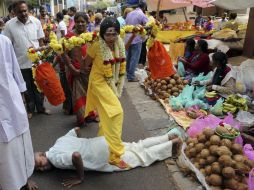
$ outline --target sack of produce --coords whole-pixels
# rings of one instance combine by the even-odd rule
[[[161,42],[157,41],[155,41],[153,45],[148,51],[148,60],[149,68],[151,72],[151,75],[152,79],[160,79],[162,78],[171,76],[175,74],[176,72],[174,68],[173,64],[169,55],[166,50],[164,46]]]

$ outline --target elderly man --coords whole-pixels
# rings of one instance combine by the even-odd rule
[[[26,185],[26,189],[33,190],[38,189],[35,183],[28,178],[33,174],[34,162],[33,150],[26,111],[23,102],[21,94],[22,92],[26,91],[26,85],[24,81],[10,40],[6,37],[0,34],[0,80],[0,89],[1,93],[0,100],[0,167],[0,189],[5,190],[19,190]]]
[[[32,64],[29,60],[27,56],[27,49],[30,47],[38,48],[38,47],[43,45],[43,41],[44,35],[40,21],[36,18],[32,16],[28,16],[28,7],[25,1],[19,1],[15,4],[14,9],[16,17],[10,20],[6,25],[4,29],[3,34],[7,36],[12,42],[14,49],[24,80],[25,80],[28,92],[25,94],[27,98],[26,97],[27,103],[26,101],[27,107],[28,117],[32,119],[32,117],[36,107],[37,113],[42,113],[49,114],[49,110],[45,109],[44,104],[44,98],[43,94],[39,93],[36,86],[35,87],[34,80],[32,74]]]
[[[129,165],[129,168],[122,169],[108,163],[109,157],[109,147],[104,136],[97,137],[88,139],[84,138],[80,138],[80,128],[76,128],[71,130],[65,135],[57,140],[53,147],[52,147],[45,153],[39,152],[35,153],[35,169],[42,171],[49,170],[53,167],[64,169],[75,169],[78,176],[68,180],[65,179],[64,186],[71,187],[80,184],[84,179],[84,170],[92,170],[104,172],[123,171],[138,167],[146,167],[157,161],[163,160],[172,156],[172,151],[178,150],[181,143],[180,137],[180,131],[176,130],[173,130],[163,136],[153,137],[141,140],[137,143],[124,143],[125,148],[125,152],[122,156],[123,161]]]
[[[103,17],[101,13],[96,13],[94,16],[94,23],[92,24],[91,31],[94,31],[99,32],[100,28],[100,25],[102,21]]]
[[[136,36],[132,42],[129,48],[126,52],[126,59],[127,67],[126,65],[127,73],[127,78],[129,82],[135,82],[139,81],[135,78],[135,70],[138,64],[141,52],[142,46],[142,44],[145,40],[141,38],[143,37],[137,36]],[[142,2],[142,3],[139,4],[139,7],[132,11],[133,12],[128,13],[126,20],[126,25],[145,25],[148,21],[148,19],[144,13],[144,12],[146,8],[146,4]],[[127,33],[125,41],[126,43],[128,42],[132,35]]]

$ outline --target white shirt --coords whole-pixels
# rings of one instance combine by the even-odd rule
[[[0,34],[0,78],[0,138],[0,142],[8,142],[27,131],[29,129],[29,125],[27,115],[23,101],[20,93],[26,91],[26,84],[23,78],[15,55],[13,47],[10,40],[6,37]]]
[[[59,23],[57,27],[56,33],[58,41],[62,36],[61,31],[64,31],[64,35],[68,34],[67,33],[67,29],[66,25],[64,21],[63,21],[59,22]]]
[[[27,49],[30,47],[38,48],[39,47],[39,43],[38,39],[44,38],[44,33],[40,22],[37,18],[30,16],[29,15],[27,22],[24,24],[17,19],[19,18],[16,17],[7,22],[4,29],[3,34],[7,36],[12,42],[17,59],[21,69],[24,69],[31,68],[32,64],[29,60],[27,56]]]
[[[226,24],[228,20],[225,18],[224,20],[220,19],[219,21],[217,30],[221,30],[225,24],[225,22]]]

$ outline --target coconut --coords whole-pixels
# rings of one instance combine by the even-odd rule
[[[200,171],[204,176],[205,174],[205,169],[203,168],[201,168]]]
[[[226,167],[222,169],[222,173],[223,177],[227,178],[231,178],[235,177],[235,170],[231,167]]]
[[[181,77],[177,74],[176,74],[172,76],[174,77],[173,78],[176,80],[180,78]]]
[[[202,158],[200,158],[198,163],[199,163],[200,166],[205,166],[206,162],[206,160]]]
[[[205,138],[210,139],[211,136],[214,135],[214,131],[210,128],[206,128],[203,130],[203,134],[207,137]]]
[[[168,83],[171,79],[171,77],[166,77],[165,79]]]
[[[183,80],[183,84],[186,85],[190,82],[187,80]]]
[[[221,168],[218,162],[214,162],[211,166],[211,169],[212,173],[216,174],[220,174],[221,172]]]
[[[205,147],[203,143],[200,143],[196,144],[195,148],[197,153],[201,152],[204,148]]]
[[[242,163],[236,163],[234,167],[235,168],[237,173],[240,174],[248,174],[250,171],[251,170],[250,167],[247,166]]]
[[[173,87],[176,83],[175,79],[171,79],[170,82],[171,85],[172,83]]]
[[[205,175],[207,176],[212,174],[212,169],[211,171],[212,167],[209,165],[205,167]]]
[[[184,86],[182,85],[178,85],[179,92],[181,90],[183,90]]]
[[[242,146],[236,143],[234,143],[231,148],[232,153],[235,154],[243,154]]]
[[[213,135],[210,137],[210,141],[211,145],[219,145],[220,144],[220,140],[221,140],[219,136],[215,135]]]
[[[199,134],[197,137],[198,141],[201,143],[205,143],[206,141],[206,136],[203,134]]]
[[[219,147],[216,145],[211,145],[209,148],[210,154],[213,155],[217,155],[217,152]]]
[[[244,165],[245,163],[248,167],[253,168],[254,168],[254,162],[253,161],[248,159],[244,159]]]
[[[210,141],[208,141],[205,143],[205,147],[208,148],[209,148],[211,144]]]
[[[232,153],[230,150],[228,150],[230,149],[225,146],[221,146],[218,148],[218,152],[217,153],[219,156],[224,155],[230,155],[231,157]]]
[[[201,152],[201,157],[203,158],[207,158],[210,154],[209,150],[207,149],[203,149]]]
[[[223,166],[232,166],[232,160],[230,156],[228,155],[223,155],[219,157],[218,162]]]
[[[233,159],[237,162],[243,163],[245,159],[245,157],[243,155],[237,154],[233,156]]]
[[[167,89],[167,85],[162,85],[161,88],[162,90],[166,90]]]
[[[192,156],[193,158],[196,154],[196,149],[195,148],[191,148],[190,151],[191,158]]]
[[[179,78],[178,80],[177,78],[177,82],[176,80],[177,84],[182,84],[182,80]]]
[[[239,183],[238,184],[237,190],[247,190],[248,189],[248,185],[247,184]]]
[[[208,183],[209,181],[209,185],[210,184],[213,186],[218,186],[222,185],[222,177],[216,174],[211,174],[209,177],[208,181],[209,179]]]
[[[167,87],[169,89],[173,88],[173,85],[172,84],[168,84]]]
[[[221,190],[223,189],[219,186],[213,186],[212,185],[211,190]]]
[[[200,169],[200,164],[197,162],[195,162],[194,165],[197,169]]]
[[[226,188],[233,189],[233,190],[237,189],[238,183],[234,178],[230,178],[232,179],[225,179],[223,182],[224,187]]]
[[[232,142],[228,139],[222,139],[220,143],[221,146],[225,146],[229,148],[230,149],[232,145]]]
[[[157,88],[158,86],[160,88],[162,85],[159,81],[157,84]]]
[[[179,95],[179,93],[178,92],[174,92],[172,95],[176,97],[180,96]]]
[[[164,85],[168,83],[164,80],[161,80],[161,84]]]
[[[170,90],[173,92],[178,92],[178,88],[174,87]]]
[[[211,164],[216,161],[217,158],[214,156],[208,156],[206,162],[206,164]]]
[[[167,93],[170,94],[171,94],[171,89],[167,89]]]

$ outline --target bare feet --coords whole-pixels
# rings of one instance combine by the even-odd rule
[[[35,183],[37,182],[35,182],[29,178],[27,181],[26,188],[28,190],[37,190],[38,189],[38,185]]]
[[[80,127],[75,127],[74,129],[76,133],[78,138],[82,137],[81,136],[81,134]]]

